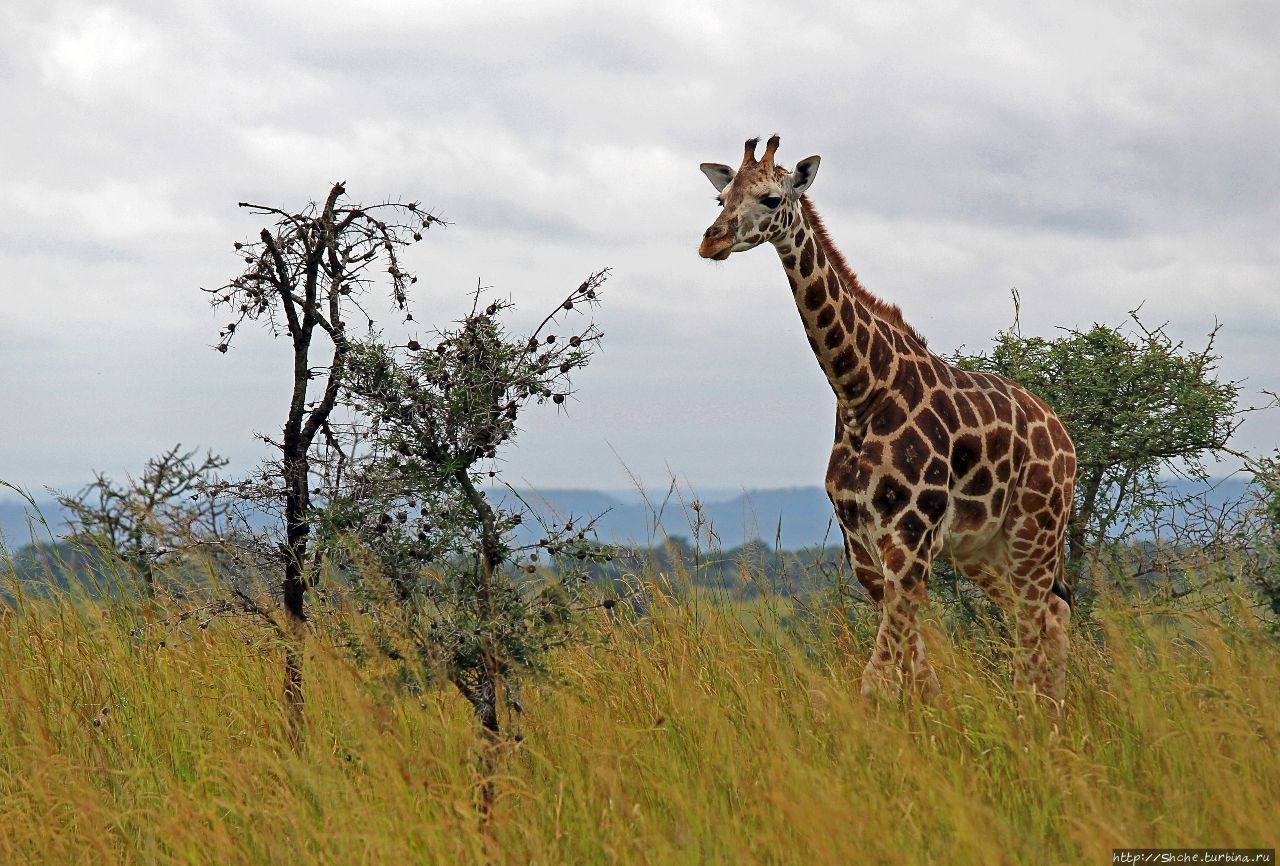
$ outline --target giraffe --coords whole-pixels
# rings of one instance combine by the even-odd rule
[[[934,558],[945,557],[1016,622],[1015,687],[1045,696],[1059,707],[1064,698],[1071,596],[1063,578],[1063,539],[1073,498],[1075,449],[1063,423],[1039,397],[1002,376],[959,370],[929,350],[924,337],[904,320],[900,309],[866,290],[833,243],[806,192],[816,177],[820,156],[807,157],[790,172],[773,164],[780,140],[775,134],[757,161],[758,139],[747,140],[740,168],[706,162],[700,167],[716,189],[723,212],[703,234],[699,255],[718,262],[769,241],[779,254],[811,347],[837,398],[835,435],[825,479],[852,570],[881,613],[874,649],[861,680],[863,695],[899,694],[905,684],[931,696],[938,688],[916,621]]]

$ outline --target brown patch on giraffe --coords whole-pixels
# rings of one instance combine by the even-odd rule
[[[1008,397],[1004,394],[999,392],[988,392],[987,396],[990,401],[995,412],[996,417],[1000,419],[1006,419],[1012,417],[1012,403]]]
[[[969,399],[969,395],[964,392],[957,392],[954,396],[954,401],[960,421],[963,426],[972,428],[978,426],[978,418]]]
[[[1012,475],[1012,463],[1007,458],[998,462],[995,469],[997,483],[1002,484],[1006,483]]]
[[[1026,477],[1026,485],[1033,490],[1042,494],[1047,494],[1053,489],[1054,483],[1050,467],[1043,463],[1035,463],[1029,470]]]
[[[920,364],[920,370],[921,380],[927,389],[932,389],[936,387],[938,383],[938,378],[933,366],[937,359],[930,359],[924,363]]]
[[[826,286],[828,295],[833,302],[837,301],[841,298],[842,292],[840,281],[838,275],[833,271],[829,271],[826,280]]]
[[[964,434],[957,437],[953,442],[950,460],[950,464],[953,476],[957,481],[965,478],[973,467],[978,464],[982,457],[982,441],[974,434]]]
[[[949,499],[948,493],[941,489],[927,488],[920,491],[917,495],[915,505],[922,515],[932,526],[940,522],[946,511]]]
[[[816,262],[818,268],[827,268],[827,258],[821,245],[818,245],[816,249]]]
[[[1006,496],[1006,492],[1004,488],[998,488],[992,495],[991,505],[992,513],[995,515],[1001,514],[1004,507]]]
[[[800,254],[799,263],[799,271],[802,278],[808,279],[813,272],[814,264],[814,244],[812,239],[806,239]]]
[[[930,485],[944,486],[948,483],[950,476],[948,463],[938,456],[934,456],[931,460],[923,475],[923,480]]]
[[[796,262],[795,256],[791,254],[782,256],[782,264],[787,271],[794,269]]]
[[[918,372],[919,364],[911,361],[903,361],[899,365],[894,384],[895,388],[905,401],[908,406],[917,406],[923,401],[924,389]]]
[[[891,518],[908,505],[912,499],[910,491],[902,484],[890,475],[884,475],[877,486],[872,503],[879,514],[887,518]]]
[[[817,317],[816,322],[817,327],[821,329],[825,329],[831,326],[836,317],[836,312],[833,306],[827,305],[822,308]]]
[[[846,298],[841,302],[840,309],[840,313],[841,323],[847,332],[852,332],[856,326],[856,316],[854,308],[851,302]]]
[[[882,560],[887,571],[892,574],[896,574],[902,571],[905,564],[906,554],[901,548],[886,545],[882,547]]]
[[[987,466],[980,466],[969,481],[965,484],[961,492],[965,495],[977,497],[984,497],[991,491],[993,484],[993,475]]]
[[[866,324],[860,321],[857,326],[856,332],[854,336],[855,347],[858,353],[864,356],[867,354],[870,331]]]
[[[931,406],[939,419],[949,431],[954,432],[959,428],[960,422],[959,416],[951,397],[945,392],[940,390],[934,392],[931,398]]]
[[[837,378],[842,379],[856,366],[856,356],[851,348],[847,347],[835,355],[831,362],[831,371]]]
[[[816,281],[808,284],[805,289],[803,295],[803,302],[805,307],[810,310],[816,310],[820,308],[824,302],[824,298],[821,285]]]
[[[906,546],[913,550],[918,550],[923,542],[928,528],[920,516],[913,511],[909,510],[902,515],[897,524],[896,529]]]
[[[956,527],[962,531],[975,529],[983,524],[987,519],[988,513],[984,504],[978,500],[957,497],[952,500],[954,504]]]
[[[871,418],[870,428],[872,433],[878,436],[887,436],[900,428],[906,421],[907,417],[905,412],[895,399],[886,399]]]
[[[917,411],[913,424],[926,436],[936,453],[949,453],[951,438],[948,430],[932,409],[925,407]]]
[[[925,441],[915,429],[908,427],[891,443],[894,467],[908,484],[914,485],[919,482],[924,464],[929,452]]]
[[[878,464],[882,462],[883,458],[883,444],[878,441],[865,442],[861,451],[861,458],[866,461],[872,464]]]
[[[829,488],[842,489],[851,487],[856,480],[857,466],[849,449],[842,446],[833,450],[829,462],[826,479]]]
[[[1043,459],[1050,458],[1053,452],[1053,448],[1052,441],[1046,426],[1042,425],[1038,425],[1031,430],[1030,441],[1036,457]]]
[[[986,448],[988,459],[993,461],[1000,460],[1008,454],[1011,442],[1011,431],[1005,427],[998,427],[986,433]]]
[[[891,346],[881,334],[877,333],[872,336],[869,355],[869,365],[874,377],[881,380],[885,378],[892,356]]]
[[[1050,426],[1051,439],[1055,450],[1061,453],[1071,448],[1071,441],[1064,427],[1061,423],[1052,423]]]
[[[852,397],[856,397],[865,394],[870,385],[870,380],[867,371],[859,367],[855,367],[855,371],[853,375],[846,384],[844,393]]]
[[[1051,512],[1057,514],[1063,510],[1064,502],[1064,496],[1061,489],[1054,489],[1049,496],[1048,504]]]
[[[824,338],[824,346],[829,350],[834,350],[840,345],[845,342],[846,336],[843,330],[837,324],[827,332]]]
[[[835,511],[843,528],[847,529],[858,525],[862,522],[856,505],[854,502],[842,499],[833,502]]]
[[[986,394],[982,392],[974,392],[968,395],[970,401],[984,426],[993,424],[996,419],[996,414],[992,405]]]

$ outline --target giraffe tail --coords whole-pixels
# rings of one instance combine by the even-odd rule
[[[1069,608],[1074,608],[1073,598],[1073,594],[1070,588],[1066,583],[1064,577],[1064,565],[1061,558],[1058,563],[1055,576],[1051,587],[1051,591],[1065,602]]]

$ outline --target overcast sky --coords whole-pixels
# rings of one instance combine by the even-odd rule
[[[298,207],[340,178],[358,201],[400,196],[424,202],[453,224],[416,248],[418,321],[455,318],[478,280],[512,297],[530,319],[597,268],[614,268],[598,318],[607,335],[604,354],[578,377],[578,401],[530,414],[509,477],[546,487],[626,488],[625,465],[653,486],[672,473],[702,488],[821,484],[832,429],[833,397],[809,350],[776,255],[765,247],[715,265],[696,257],[699,236],[717,212],[699,161],[738,162],[743,138],[780,132],[784,166],[815,152],[824,158],[811,194],[844,254],[872,290],[897,303],[937,350],[983,347],[1011,318],[1010,289],[1021,292],[1025,334],[1120,320],[1134,307],[1193,341],[1221,320],[1222,374],[1247,380],[1247,394],[1280,387],[1275,358],[1280,329],[1280,10],[1272,3],[1138,3],[912,2],[872,0],[781,8],[748,2],[536,3],[347,2],[90,3],[8,0],[0,11],[0,197],[7,217],[0,243],[0,478],[31,487],[80,485],[94,469],[124,474],[175,441],[215,449],[246,467],[264,453],[252,431],[278,432],[288,380],[285,344],[248,332],[225,357],[211,350],[219,325],[198,287],[218,287],[240,271],[231,242],[255,235],[262,222],[235,208],[244,199]],[[1255,450],[1275,447],[1280,416],[1247,424],[1240,443]]]

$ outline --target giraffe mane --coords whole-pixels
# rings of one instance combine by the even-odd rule
[[[827,258],[842,280],[852,290],[856,297],[870,309],[874,315],[918,341],[922,348],[927,346],[926,338],[915,328],[906,322],[898,305],[881,299],[864,287],[831,238],[818,211],[806,194],[800,197],[803,212],[820,243]]]

